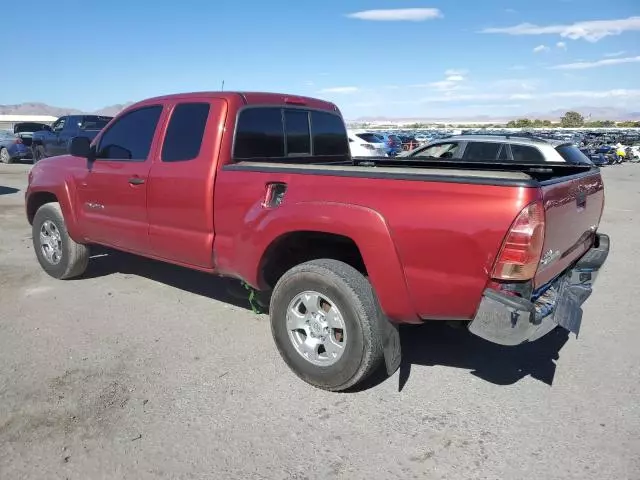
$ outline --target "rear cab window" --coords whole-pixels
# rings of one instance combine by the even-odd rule
[[[234,160],[239,161],[243,160],[300,163],[312,163],[330,160],[341,161],[350,159],[348,136],[343,120],[339,115],[329,112],[301,108],[279,107],[248,107],[239,113],[236,129],[233,156]]]

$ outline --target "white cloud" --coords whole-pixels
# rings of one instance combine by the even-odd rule
[[[565,64],[557,65],[550,67],[551,69],[576,70],[594,68],[631,63],[635,63],[640,62],[640,55],[635,57],[611,58],[590,62],[583,61]]]
[[[568,38],[573,40],[582,39],[592,42],[596,42],[608,36],[619,35],[624,32],[640,30],[640,17],[636,16],[623,19],[609,20],[602,20],[578,22],[571,24],[563,24],[544,26],[540,26],[533,24],[525,23],[509,27],[497,28],[487,28],[481,31],[481,33],[499,33],[513,35],[532,35],[555,34],[559,35],[564,38]]]
[[[488,86],[489,89],[493,90],[497,89],[503,92],[508,91],[529,92],[537,90],[537,85],[541,82],[536,79],[510,79],[502,79],[491,82]]]
[[[623,51],[617,51],[619,52],[614,52],[605,54],[604,56],[609,58],[622,56],[623,55],[627,52]]]
[[[444,91],[450,91],[458,89],[459,87],[455,81],[444,80],[442,81],[438,81],[427,84],[428,87],[431,87],[437,90]]]
[[[468,70],[462,69],[449,69],[445,71],[445,75],[448,76],[463,76],[467,74],[468,74]]]
[[[457,82],[464,81],[465,77],[461,75],[451,75],[446,78],[446,81],[451,82]]]
[[[533,50],[534,53],[538,53],[545,52],[549,51],[549,47],[546,46],[541,44],[541,45],[536,46]]]
[[[567,50],[567,44],[564,42],[557,42],[556,46],[560,49]]]
[[[406,8],[404,9],[382,9],[361,11],[353,13],[347,15],[347,17],[363,20],[374,21],[413,21],[418,22],[433,19],[442,18],[443,16],[442,12],[436,8]]]
[[[331,93],[344,94],[355,93],[359,91],[359,87],[350,86],[347,86],[343,87],[335,87],[325,88],[321,90],[320,89],[320,93]]]

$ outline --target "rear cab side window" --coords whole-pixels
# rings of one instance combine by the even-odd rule
[[[100,139],[97,151],[97,160],[137,161],[144,162],[148,157],[159,119],[163,109],[162,105],[155,105],[138,108],[125,114],[116,120],[104,133]]]
[[[177,162],[193,160],[199,156],[210,109],[209,103],[182,103],[175,106],[171,115],[165,136],[162,149],[161,158],[161,162]]]

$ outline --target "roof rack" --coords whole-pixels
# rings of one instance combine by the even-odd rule
[[[475,135],[480,136],[498,136],[508,138],[525,138],[533,140],[543,141],[552,140],[560,140],[559,138],[550,136],[542,135],[538,133],[529,132],[525,131],[515,132],[480,132],[474,131],[476,132],[463,132],[460,136],[471,136]]]

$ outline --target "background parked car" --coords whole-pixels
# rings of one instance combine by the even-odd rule
[[[399,135],[397,136],[401,139],[403,150],[404,151],[408,151],[412,150],[416,148],[420,145],[420,141],[417,140],[414,136],[410,135]]]
[[[74,115],[70,116],[63,116],[56,120],[51,127],[47,127],[40,131],[33,133],[32,146],[34,164],[43,158],[66,154],[69,140],[74,137],[79,136],[87,137],[91,140],[97,136],[101,129],[105,127],[112,118],[107,116],[89,115]]]
[[[10,131],[2,130],[0,133],[0,162],[7,164],[12,163],[16,160],[22,160],[20,159],[30,158],[30,149],[24,144],[22,139],[17,135]]]
[[[17,135],[22,141],[22,142],[30,151],[32,143],[33,134],[38,131],[49,128],[48,124],[37,122],[21,122],[15,124],[13,128],[13,133]]]
[[[580,164],[592,164],[591,160],[579,149],[571,143],[566,141],[528,136],[502,135],[482,135],[469,134],[453,136],[435,141],[409,152],[405,152],[400,156],[413,158],[428,157],[434,157],[444,159],[460,159],[464,161],[491,162],[545,163],[550,162]]]
[[[402,142],[399,136],[394,134],[380,133],[375,133],[376,136],[380,138],[385,145],[385,151],[389,156],[393,156],[397,155],[403,151]]]
[[[366,132],[358,132],[348,131],[350,151],[352,157],[384,156],[387,156],[385,144],[381,140],[379,137],[372,133]]]

